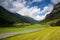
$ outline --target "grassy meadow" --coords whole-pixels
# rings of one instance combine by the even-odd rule
[[[47,28],[46,29],[34,32],[32,32],[24,34],[20,34],[10,37],[2,39],[0,40],[60,40],[60,26],[55,26],[57,27]]]
[[[17,32],[23,30],[29,30],[38,28],[42,28],[51,27],[47,24],[43,25],[39,24],[35,24],[33,25],[21,27],[10,27],[0,28],[0,34],[4,33],[13,32]]]

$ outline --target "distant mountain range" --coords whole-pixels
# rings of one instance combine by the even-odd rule
[[[43,23],[48,23],[52,25],[55,25],[60,26],[60,3],[59,3],[55,5],[53,11],[49,14],[46,16],[45,20],[42,21],[42,23],[45,22]]]
[[[21,15],[16,13],[12,13],[7,10],[1,6],[0,7],[0,25],[8,25],[16,23],[26,23],[33,24],[39,22],[29,17],[25,16],[21,16]]]
[[[32,24],[39,22],[29,17],[25,16],[21,16],[21,15],[16,13],[12,13],[7,10],[1,6],[0,7],[0,26],[5,25],[11,25],[12,23],[12,25],[16,23],[25,23],[29,24],[27,23]],[[46,18],[42,21],[39,23],[44,23],[49,24],[53,26],[60,26],[60,3],[56,4],[52,12],[46,16]]]

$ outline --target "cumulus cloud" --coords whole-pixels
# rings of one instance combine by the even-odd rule
[[[36,7],[29,8],[25,7],[23,8],[16,13],[18,13],[24,16],[28,16],[31,17],[35,14],[36,14],[40,13],[40,8]]]
[[[53,4],[56,4],[60,2],[60,0],[51,0]]]
[[[4,1],[2,0],[0,0],[0,3]]]
[[[34,19],[39,21],[40,20],[41,20],[45,19],[46,15],[50,13],[51,11],[52,13],[53,7],[52,5],[47,5],[49,6],[45,6],[43,10],[38,13],[40,14],[38,14],[33,17]]]
[[[28,16],[34,19],[39,21],[45,19],[45,16],[51,12],[53,8],[53,6],[51,5],[45,6],[42,11],[40,10],[41,9],[36,6],[29,8],[29,6],[24,5],[28,2],[24,0],[15,0],[17,1],[10,0],[6,0],[4,1],[0,4],[8,10],[12,12],[17,13],[23,16]],[[33,0],[33,2],[40,2],[42,0]],[[44,15],[41,15],[42,14]]]
[[[5,8],[12,12],[16,12],[25,6],[26,1],[22,0],[12,1],[14,0],[6,0],[2,2],[1,5]]]
[[[31,0],[33,1],[29,0],[27,1],[27,5],[30,5],[35,2],[41,2],[43,0]]]
[[[43,0],[33,0],[33,2],[41,2]]]
[[[0,5],[7,9],[8,9],[14,6],[12,4],[14,3],[10,0],[5,0],[1,2]]]

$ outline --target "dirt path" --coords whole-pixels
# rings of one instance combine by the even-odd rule
[[[19,34],[24,34],[25,33],[32,32],[45,29],[46,28],[35,28],[37,29],[29,30],[25,30],[18,32],[13,32],[2,34],[0,34],[0,39],[3,38],[9,37],[12,36]]]

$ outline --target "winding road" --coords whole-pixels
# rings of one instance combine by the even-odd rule
[[[17,32],[12,32],[8,33],[0,34],[0,39],[3,38],[9,37],[12,36],[19,34],[24,34],[25,33],[32,32],[45,29],[47,28],[35,28],[37,29],[29,30],[25,30]]]

